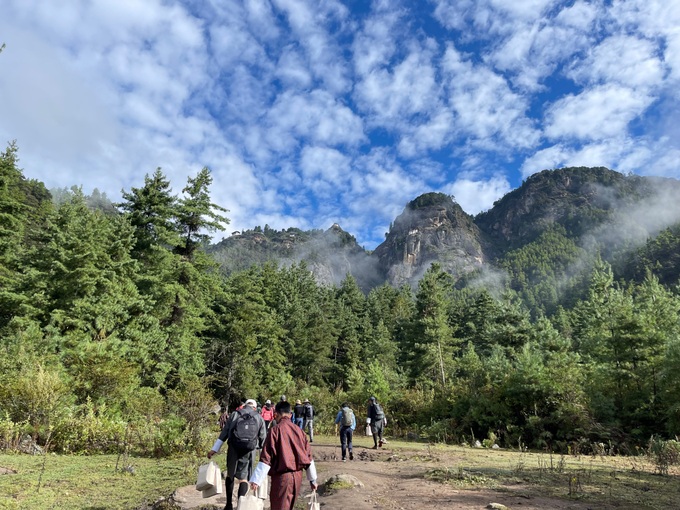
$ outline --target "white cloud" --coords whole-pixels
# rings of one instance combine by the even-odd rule
[[[293,92],[285,92],[279,96],[267,113],[268,133],[267,138],[270,145],[273,149],[286,154],[295,148],[301,136],[307,139],[313,144],[334,145],[356,145],[365,139],[362,121],[353,111],[327,92],[320,90],[315,90],[307,94],[297,94]]]
[[[308,89],[312,84],[312,77],[304,62],[303,58],[293,44],[284,49],[279,59],[275,73],[278,78],[281,79],[284,85],[301,89]]]
[[[537,152],[525,160],[522,166],[522,173],[523,179],[542,170],[566,167],[595,166],[602,166],[625,173],[634,173],[643,175],[672,176],[677,177],[679,149],[668,139],[653,140],[647,139],[637,139],[627,136],[623,136],[572,147],[560,144],[552,146]]]
[[[462,134],[470,137],[481,146],[488,147],[500,143],[518,148],[534,147],[538,139],[538,133],[525,113],[528,107],[526,99],[512,91],[505,80],[486,66],[476,65],[466,60],[451,44],[447,49],[443,60],[442,69],[445,76],[448,94],[448,103],[456,115],[456,127]]]
[[[54,160],[57,165],[74,163],[80,158],[95,158],[103,143],[114,141],[118,134],[118,127],[113,114],[107,107],[107,99],[100,94],[105,86],[96,75],[84,73],[65,58],[63,52],[26,31],[19,29],[7,28],[0,31],[7,46],[0,56],[0,118],[4,119],[0,125],[0,134],[4,140],[16,139],[20,149],[20,158],[30,162],[32,154],[41,154],[43,161]],[[58,182],[57,175],[51,175],[51,184]]]
[[[536,91],[544,89],[543,81],[549,76],[562,64],[587,47],[590,41],[588,33],[591,28],[583,29],[567,25],[538,23],[519,28],[504,41],[497,49],[490,53],[486,60],[498,69],[512,74],[512,82],[521,89],[529,91]]]
[[[555,169],[565,166],[564,163],[568,158],[570,151],[563,146],[558,144],[538,151],[524,161],[521,168],[522,176],[524,179],[535,173],[548,169]]]
[[[353,39],[352,48],[353,63],[359,76],[365,76],[375,69],[387,66],[397,50],[398,44],[396,39],[401,32],[400,23],[403,13],[400,9],[394,10],[380,9],[369,16],[362,25],[360,30]]]
[[[347,9],[342,3],[332,0],[326,0],[322,2],[315,0],[272,0],[273,4],[286,16],[291,28],[297,39],[305,50],[310,69],[316,78],[322,82],[326,88],[335,93],[341,93],[347,91],[351,86],[346,65],[341,55],[341,51],[337,43],[327,29],[328,25],[332,23],[343,24],[349,13]]]
[[[617,2],[612,5],[611,10],[612,17],[622,28],[625,33],[638,32],[644,37],[652,41],[660,42],[659,46],[663,54],[662,60],[669,70],[671,78],[676,82],[680,79],[680,33],[677,29],[680,25],[680,4],[674,1],[658,0],[628,0],[624,2]]]
[[[316,192],[319,196],[330,196],[344,189],[349,178],[351,160],[338,150],[324,147],[304,147],[301,153],[300,166],[306,185]]]
[[[467,27],[471,22],[476,32],[483,37],[490,37],[514,32],[518,24],[531,23],[541,19],[550,8],[559,3],[559,0],[529,0],[517,2],[509,2],[505,0],[434,0],[436,7],[434,13],[436,19],[447,28],[460,30]]]
[[[456,201],[466,213],[473,215],[491,208],[496,201],[513,189],[510,185],[505,176],[497,175],[484,180],[477,180],[465,177],[458,178],[458,179],[444,188],[444,192],[454,196]]]
[[[586,90],[578,95],[570,95],[559,100],[549,107],[546,116],[546,125],[545,133],[549,138],[556,139],[565,137],[586,140],[600,140],[610,137],[619,136],[626,132],[629,123],[636,117],[643,113],[654,99],[644,94],[640,94],[629,88],[616,85],[601,85]]]
[[[438,89],[435,78],[436,72],[432,62],[432,52],[430,48],[413,45],[405,58],[391,68],[375,68],[363,77],[356,87],[356,97],[362,109],[373,115],[373,123],[393,129],[409,123],[412,116],[429,112],[438,99]]]
[[[0,41],[8,44],[0,59],[0,138],[17,139],[26,175],[58,187],[84,183],[85,191],[97,187],[114,199],[121,189],[142,184],[142,175],[161,165],[176,190],[204,164],[213,170],[215,201],[230,209],[234,230],[258,225],[326,228],[336,220],[369,247],[382,240],[383,228],[418,194],[447,187],[471,213],[491,202],[511,184],[534,171],[568,165],[603,166],[636,173],[679,176],[678,84],[680,75],[680,3],[663,0],[585,1],[434,0],[427,2],[375,0],[368,5],[336,0],[223,0],[219,2],[187,2],[180,0],[46,2],[42,0],[5,0],[0,21]]]
[[[612,83],[646,92],[659,86],[663,80],[664,74],[662,63],[657,54],[657,45],[648,40],[626,35],[619,34],[608,38],[591,50],[586,58],[573,64],[571,71],[566,74],[575,81],[587,84],[600,83]]]
[[[398,145],[399,152],[407,157],[413,157],[429,150],[437,150],[448,144],[454,130],[454,114],[447,108],[444,107],[439,110],[432,113],[427,121],[414,126],[410,129],[406,128]]]

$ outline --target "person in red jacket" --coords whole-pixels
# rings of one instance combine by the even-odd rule
[[[261,409],[260,413],[266,425],[267,429],[269,428],[271,423],[274,419],[274,409],[272,405],[271,400],[266,400],[264,405]]]

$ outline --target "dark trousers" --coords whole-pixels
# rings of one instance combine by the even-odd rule
[[[348,449],[351,455],[353,447],[352,445],[353,431],[350,426],[342,426],[340,430],[340,435],[342,455],[342,459],[345,460],[347,451]]]
[[[374,441],[374,447],[378,447],[379,441],[382,445],[383,437],[384,421],[381,419],[371,423],[371,428]]]
[[[247,481],[252,474],[255,462],[255,450],[248,452],[240,452],[232,446],[228,446],[226,466],[227,470],[225,478],[225,493],[227,501],[225,510],[233,510],[233,502],[232,498],[235,479],[244,480],[239,484],[237,497],[247,494],[248,486]]]

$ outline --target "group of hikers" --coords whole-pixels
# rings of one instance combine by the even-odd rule
[[[219,452],[223,444],[227,443],[225,490],[227,499],[225,510],[233,510],[232,497],[235,480],[239,480],[238,497],[246,495],[250,489],[254,492],[265,483],[267,475],[271,480],[269,495],[272,510],[292,510],[300,494],[302,483],[302,469],[306,471],[307,478],[313,491],[317,489],[317,475],[312,453],[314,409],[307,398],[303,401],[297,400],[295,406],[291,406],[284,394],[274,407],[269,399],[260,409],[255,399],[248,399],[232,413],[225,413],[220,418],[221,433],[208,453],[209,459]],[[354,459],[352,441],[357,422],[353,411],[347,403],[342,403],[335,419],[335,424],[339,426],[339,431],[343,461]],[[368,400],[367,423],[374,440],[374,449],[381,447],[386,442],[383,436],[386,417],[376,398],[372,397]],[[256,463],[256,450],[260,450],[259,461]],[[308,441],[305,429],[309,435]]]

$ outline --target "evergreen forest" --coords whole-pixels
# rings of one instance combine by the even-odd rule
[[[567,288],[559,289],[560,268],[549,261],[576,256],[563,231],[545,231],[535,243],[508,253],[501,264],[510,276],[502,289],[457,283],[434,262],[415,287],[380,285],[365,293],[349,273],[340,285],[319,285],[303,262],[280,266],[270,261],[226,273],[209,253],[211,237],[228,223],[228,210],[210,201],[211,172],[205,167],[176,193],[160,168],[122,195],[122,203],[112,204],[97,192],[87,196],[78,188],[49,192],[43,183],[27,179],[20,168],[17,147],[12,143],[0,155],[0,447],[11,448],[26,434],[56,452],[118,452],[123,444],[140,454],[161,456],[205,447],[206,437],[214,438],[218,409],[232,409],[244,399],[309,398],[316,407],[319,432],[330,431],[339,403],[348,400],[362,417],[367,398],[375,394],[389,416],[388,434],[432,441],[460,442],[493,437],[501,446],[589,453],[595,444],[626,454],[655,437],[671,438],[680,434],[680,300],[677,284],[678,229],[667,229],[624,263],[595,255],[593,265]],[[562,290],[569,299],[557,299]]]

